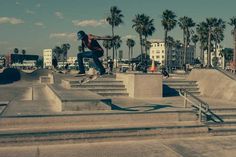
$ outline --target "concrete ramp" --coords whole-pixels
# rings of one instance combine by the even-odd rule
[[[221,99],[231,101],[236,103],[236,81],[230,78],[217,70],[213,69],[193,69],[187,79],[189,80],[193,80],[198,81],[199,86],[201,94],[204,96],[212,98]]]
[[[45,69],[38,69],[32,72],[28,73],[22,71],[18,69],[12,68],[7,68],[3,70],[4,71],[0,73],[0,84],[7,84],[12,83],[16,81],[30,81],[30,82],[34,81],[38,81],[41,75],[42,76],[47,76],[52,73],[52,71]]]

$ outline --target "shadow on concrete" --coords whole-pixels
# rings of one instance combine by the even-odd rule
[[[159,110],[159,109],[172,107],[174,106],[168,105],[154,104],[149,104],[151,105],[143,106],[139,106],[129,107],[129,109],[136,108],[150,108],[146,110],[144,111],[150,111]]]
[[[111,109],[114,110],[127,111],[140,111],[136,109],[132,109],[118,106],[114,104],[111,104]]]
[[[172,88],[171,88],[167,85],[163,84],[163,97],[170,97],[175,96],[179,96],[179,95],[178,91]]]
[[[168,105],[152,104],[144,106],[140,106],[126,107],[121,107],[114,104],[111,104],[112,111],[113,110],[128,111],[153,111],[158,110],[164,108],[169,108],[174,106]],[[146,108],[146,110],[140,110],[140,108]]]
[[[6,68],[8,69],[4,69],[2,73],[0,73],[0,84],[6,84],[13,83],[15,81],[19,81],[21,79],[21,75],[18,69],[12,68]]]

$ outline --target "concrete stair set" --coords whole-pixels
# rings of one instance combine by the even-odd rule
[[[206,125],[198,122],[197,117],[190,109],[176,109],[175,110],[143,112],[112,111],[88,113],[85,112],[76,114],[41,115],[35,116],[36,115],[28,116],[9,116],[1,117],[0,126],[0,145],[3,144],[15,145],[19,143],[32,144],[47,143],[70,142],[106,141],[113,140],[135,139],[164,138],[179,137],[203,135],[207,135],[208,129]]]
[[[73,80],[63,80],[68,82],[70,90],[71,89],[84,89],[89,90],[98,94],[106,97],[119,96],[128,96],[127,90],[126,90],[125,86],[122,81],[119,81],[117,80],[113,77],[103,77],[101,78],[97,78],[96,80],[92,80],[84,84],[79,84],[79,81]]]
[[[163,79],[163,84],[164,94],[168,95],[168,96],[172,94],[173,93],[177,94],[179,89],[185,89],[190,92],[190,93],[195,95],[198,96],[201,94],[198,86],[197,81],[188,80],[186,79],[186,75],[182,74],[171,74],[169,78],[165,79]]]
[[[222,121],[223,122],[219,122],[218,120],[218,123],[214,122],[215,118],[213,120],[209,120],[206,124],[207,124],[209,128],[209,132],[215,135],[224,135],[231,134],[229,135],[236,134],[236,107],[232,107],[224,108],[220,107],[222,108],[213,108],[211,109],[213,113],[217,115]]]

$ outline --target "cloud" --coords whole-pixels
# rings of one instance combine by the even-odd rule
[[[66,33],[63,32],[59,33],[51,33],[49,36],[49,38],[53,39],[51,38],[58,39],[71,40],[76,41],[76,33]]]
[[[0,17],[0,24],[14,24],[12,25],[21,24],[25,22],[21,19],[19,19],[12,17]]]
[[[26,12],[28,14],[32,14],[30,15],[35,14],[35,12],[31,10],[27,9]]]
[[[0,45],[7,45],[9,43],[6,41],[0,41]]]
[[[137,36],[133,35],[125,35],[127,36],[123,36],[122,39],[126,40],[129,39],[133,39],[133,40],[137,39]]]
[[[58,17],[60,19],[64,19],[64,17],[62,13],[60,12],[54,12],[54,15]]]
[[[83,21],[78,20],[74,20],[71,22],[75,25],[73,26],[81,27],[85,27],[89,26],[94,27],[106,25],[107,23],[105,19],[97,20],[91,19],[93,20],[81,20]]]
[[[36,3],[36,7],[39,7],[37,8],[41,7],[41,5],[39,2],[37,5]]]
[[[35,22],[34,25],[42,27],[45,27],[44,23],[40,22]]]
[[[20,2],[16,2],[16,5],[20,5]]]

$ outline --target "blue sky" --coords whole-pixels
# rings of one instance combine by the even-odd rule
[[[178,17],[187,16],[192,18],[197,23],[203,21],[208,17],[219,17],[228,22],[231,17],[236,16],[235,10],[236,2],[235,0],[0,0],[0,54],[4,54],[8,52],[12,52],[14,48],[24,49],[29,53],[38,54],[42,55],[42,50],[46,48],[52,48],[63,43],[71,43],[71,48],[69,51],[69,56],[75,56],[77,52],[77,48],[79,44],[75,37],[77,30],[83,30],[92,34],[99,35],[111,35],[111,28],[104,20],[109,13],[109,8],[112,6],[117,6],[121,9],[124,16],[124,24],[123,24],[115,29],[115,33],[121,36],[123,40],[123,43],[121,48],[124,52],[128,51],[126,44],[127,37],[131,37],[136,40],[135,54],[139,53],[138,35],[132,27],[132,20],[136,14],[143,13],[154,19],[156,31],[150,39],[163,39],[164,33],[161,24],[161,14],[165,9],[169,9],[175,12]],[[233,43],[233,39],[230,33],[232,27],[227,24],[227,27],[225,31],[225,39],[222,44],[225,47],[232,47]],[[182,31],[177,27],[169,34],[173,37],[182,41]]]

